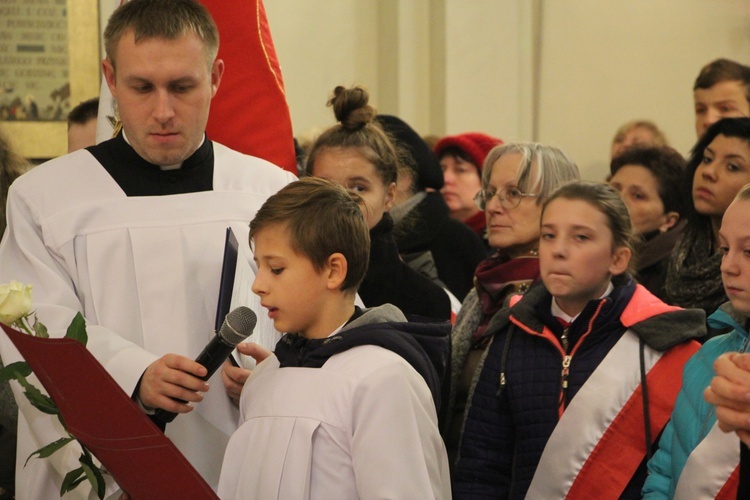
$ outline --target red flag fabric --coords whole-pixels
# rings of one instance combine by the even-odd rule
[[[218,57],[225,62],[225,72],[218,92],[212,101],[207,130],[208,137],[241,152],[262,158],[296,174],[297,170],[291,121],[278,59],[275,50],[262,0],[201,0],[213,17],[218,27],[220,36],[220,47]]]

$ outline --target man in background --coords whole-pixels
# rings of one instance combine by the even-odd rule
[[[80,103],[71,110],[67,117],[68,127],[67,133],[68,139],[68,153],[91,146],[96,145],[96,138],[97,118],[99,103],[99,98],[95,97],[84,101]]]
[[[702,68],[694,84],[695,128],[699,139],[709,126],[723,118],[732,117],[750,117],[750,67],[738,63],[727,59],[716,59]]]

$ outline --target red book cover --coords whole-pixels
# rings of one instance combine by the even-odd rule
[[[211,488],[174,445],[151,421],[82,344],[74,339],[43,339],[24,334],[0,324],[58,407],[70,432],[90,450],[110,473],[121,488],[134,500],[145,498],[173,498],[214,499],[218,498]]]

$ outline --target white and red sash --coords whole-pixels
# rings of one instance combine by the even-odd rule
[[[546,445],[527,494],[527,498],[618,498],[646,455],[642,393],[640,375],[639,338],[629,329],[609,352],[575,396],[563,414]],[[652,440],[656,438],[669,420],[676,397],[681,385],[683,364],[700,348],[696,342],[688,342],[662,353],[645,346],[644,357],[647,378]]]
[[[735,433],[725,433],[718,428],[719,424],[715,423],[711,430],[691,453],[680,475],[675,492],[675,499],[693,499],[736,498],[739,478],[738,470],[740,457],[740,441]]]

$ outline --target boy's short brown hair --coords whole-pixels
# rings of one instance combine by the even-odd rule
[[[322,270],[330,256],[335,253],[343,254],[347,262],[347,275],[341,287],[342,291],[356,292],[365,275],[368,266],[370,241],[368,228],[359,204],[361,200],[336,183],[322,178],[307,177],[289,184],[268,199],[259,210],[250,224],[250,241],[261,229],[277,224],[286,224],[289,229],[292,248],[298,253],[309,258],[317,271]]]
[[[702,89],[708,89],[719,83],[726,81],[739,81],[745,90],[745,98],[750,104],[750,67],[744,65],[728,59],[717,59],[705,65],[701,70],[694,83],[693,90]]]

